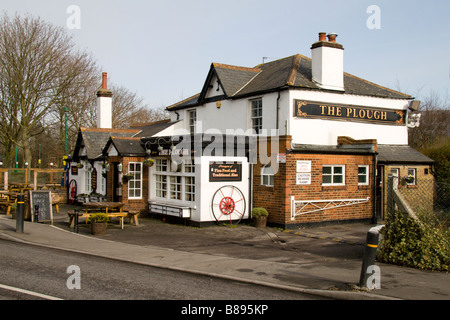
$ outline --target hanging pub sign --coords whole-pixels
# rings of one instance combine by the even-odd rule
[[[91,188],[93,193],[96,193],[97,185],[97,170],[94,168],[93,167],[91,174]]]
[[[223,182],[242,181],[242,162],[226,163],[222,163],[210,162],[209,179],[210,182]]]
[[[371,107],[367,107],[351,105],[333,104],[298,100],[294,100],[294,117],[307,118],[320,118],[332,120],[339,120],[337,119],[364,122],[369,122],[399,125],[405,125],[405,110],[396,110]]]

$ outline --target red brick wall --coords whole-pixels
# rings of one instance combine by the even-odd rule
[[[369,155],[316,154],[286,153],[289,146],[289,137],[281,137],[280,146],[280,152],[286,154],[286,163],[280,163],[278,172],[274,175],[274,187],[261,186],[261,163],[257,163],[254,167],[253,207],[263,206],[269,211],[268,222],[277,225],[302,224],[319,222],[360,219],[367,219],[373,217],[373,182],[373,157]],[[296,216],[294,220],[291,219],[291,196],[298,200],[358,199],[370,197],[370,202],[331,209],[318,211]],[[345,165],[345,186],[322,186],[322,168],[323,164]],[[296,185],[296,160],[311,160],[311,185]],[[358,165],[369,165],[369,186],[358,186]]]

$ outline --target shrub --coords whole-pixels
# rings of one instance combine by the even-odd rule
[[[88,222],[101,223],[110,221],[109,220],[109,218],[107,214],[105,213],[95,213],[89,216],[91,217],[88,218]]]
[[[443,271],[449,271],[450,267],[450,244],[448,238],[448,230],[443,230],[430,226],[426,221],[421,225],[410,217],[400,212],[396,212],[388,214],[385,227],[381,230],[382,238],[377,257],[379,261],[389,263],[426,270]]]
[[[257,218],[265,216],[267,217],[268,215],[268,211],[264,208],[260,207],[256,207],[252,209],[252,216],[253,218]]]

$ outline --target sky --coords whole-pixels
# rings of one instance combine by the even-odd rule
[[[17,13],[22,15],[27,13],[64,28],[79,49],[91,53],[103,72],[108,72],[108,81],[137,93],[150,108],[165,107],[200,92],[212,62],[249,67],[259,65],[266,56],[266,62],[300,53],[311,58],[311,44],[318,40],[318,32],[338,33],[337,41],[344,46],[344,71],[372,82],[410,94],[420,100],[433,91],[442,96],[450,95],[450,0],[413,1],[395,0],[378,1],[374,0],[319,0],[315,1],[293,0],[174,0],[168,1],[144,0],[6,0],[0,0],[1,9],[11,16]]]

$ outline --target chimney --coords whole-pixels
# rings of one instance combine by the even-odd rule
[[[327,34],[324,32],[319,32],[319,41],[315,42],[311,47],[312,55],[312,80],[319,88],[340,91],[344,91],[343,51],[344,49],[342,45],[336,42],[337,34],[333,33]]]
[[[112,92],[107,89],[107,73],[103,71],[102,76],[102,87],[97,93],[97,128],[112,128]]]

